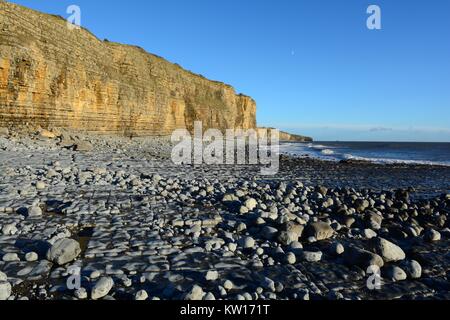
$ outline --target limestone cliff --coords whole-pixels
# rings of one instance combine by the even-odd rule
[[[305,136],[297,135],[284,132],[280,132],[280,141],[291,142],[313,142],[313,138]]]
[[[280,131],[279,140],[285,142],[313,142],[313,138],[299,135],[291,134],[286,132]],[[269,131],[275,129],[273,128],[261,127],[257,129],[259,130],[266,131],[266,134],[270,136],[270,135]]]
[[[32,10],[0,0],[0,127],[25,124],[85,130],[89,132],[140,135],[167,135],[177,128],[192,129],[194,120],[202,121],[205,128],[256,128],[256,103],[245,95],[237,95],[231,86],[218,82],[211,81],[190,72],[157,56],[150,54],[139,48],[100,40],[85,29],[68,30],[65,19]]]

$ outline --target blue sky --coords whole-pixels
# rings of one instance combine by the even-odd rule
[[[14,2],[42,11],[67,17],[66,8],[72,4],[80,5],[82,13],[82,25],[102,39],[137,45],[195,72],[233,85],[237,91],[251,96],[258,102],[258,121],[260,125],[277,127],[296,133],[311,135],[317,140],[450,141],[450,0],[371,0],[229,0],[225,1],[205,0],[130,0],[126,1],[86,0],[15,0]],[[372,4],[379,5],[382,11],[382,30],[370,30],[366,28],[367,7]]]

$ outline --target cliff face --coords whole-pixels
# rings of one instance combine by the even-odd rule
[[[280,131],[279,134],[279,140],[285,142],[313,142],[313,138],[305,136],[298,135],[292,134],[286,132]],[[269,137],[270,135],[270,130],[273,130],[274,128],[259,127],[258,130],[262,130],[264,133],[264,130]]]
[[[291,142],[313,142],[313,138],[299,135],[292,134],[284,132],[280,132],[280,141]]]
[[[0,0],[0,127],[27,124],[85,130],[89,132],[142,135],[169,135],[176,128],[193,129],[193,121],[202,121],[204,128],[256,128],[256,104],[250,97],[236,94],[232,87],[218,82],[211,81],[187,71],[176,65],[136,47],[101,41],[84,29],[68,30],[65,19],[41,13]]]

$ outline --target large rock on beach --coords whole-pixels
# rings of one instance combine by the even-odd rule
[[[350,246],[345,249],[344,255],[344,261],[349,265],[356,265],[364,269],[373,266],[382,267],[384,266],[384,262],[381,256],[372,252],[353,246]]]
[[[334,231],[332,227],[327,223],[323,222],[315,222],[308,225],[305,230],[305,236],[310,237],[314,237],[317,241],[325,240],[330,238],[334,235]]]
[[[93,300],[97,300],[102,298],[108,295],[108,294],[114,286],[114,282],[112,278],[110,277],[101,277],[96,283],[92,289],[91,293],[91,297]]]
[[[385,239],[381,238],[372,239],[370,244],[373,251],[382,257],[385,262],[395,262],[403,260],[406,258],[405,252],[397,245]]]
[[[421,278],[422,274],[422,267],[419,262],[418,262],[414,260],[407,260],[403,262],[402,261],[401,267],[411,279],[417,279]]]
[[[81,252],[80,244],[76,240],[65,238],[56,241],[48,250],[46,256],[48,260],[55,263],[59,265],[63,265],[71,262],[76,259]]]
[[[6,300],[11,296],[12,288],[11,284],[9,282],[5,281],[0,281],[0,301],[2,301]]]

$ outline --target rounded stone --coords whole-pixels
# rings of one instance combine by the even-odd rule
[[[36,184],[36,189],[39,190],[43,190],[47,188],[45,187],[47,187],[45,183],[41,181],[38,181]]]
[[[38,260],[38,256],[37,253],[33,252],[27,252],[25,256],[25,260],[28,262],[33,262]]]
[[[237,249],[237,244],[235,243],[229,243],[228,246],[229,251],[231,252],[235,252]]]
[[[141,290],[137,292],[135,296],[135,300],[138,301],[144,301],[148,299],[148,294],[145,290]]]
[[[203,300],[208,301],[215,301],[216,299],[213,293],[209,292],[204,296]]]
[[[200,286],[196,285],[194,285],[189,292],[186,293],[183,300],[196,301],[202,300],[205,294],[203,290]]]
[[[246,199],[245,206],[249,211],[250,211],[254,210],[257,206],[257,201],[255,199],[251,198],[247,200]]]
[[[298,241],[292,241],[294,242],[290,243],[289,248],[294,250],[303,249],[303,245]]]
[[[76,259],[81,252],[80,244],[76,240],[70,239],[64,238],[66,239],[61,239],[56,241],[53,246],[49,248],[46,256],[48,260],[55,263],[59,265],[63,265],[67,263],[71,262]]]
[[[332,254],[337,256],[343,254],[345,250],[344,246],[340,243],[339,242],[335,242],[333,243],[332,243],[329,249],[329,252]]]
[[[20,259],[17,254],[18,253],[8,253],[4,255],[3,254],[2,260],[5,262],[13,262],[20,261]]]
[[[330,238],[334,235],[334,231],[332,227],[327,223],[323,222],[315,222],[308,225],[305,231],[306,233],[306,237],[313,237],[318,241],[320,241],[325,240]]]
[[[113,279],[110,277],[103,277],[97,281],[91,292],[91,299],[96,300],[104,297],[107,296],[113,287],[114,283]]]
[[[309,290],[307,289],[300,289],[296,294],[296,298],[297,300],[308,301],[310,300]]]
[[[239,210],[239,213],[242,214],[247,214],[249,211],[247,207],[245,206],[241,206]]]
[[[41,208],[38,206],[33,206],[28,209],[28,216],[31,217],[37,217],[42,216],[43,213]]]
[[[417,261],[413,260],[407,260],[409,261],[404,261],[401,266],[408,276],[412,279],[417,279],[421,278],[422,274],[422,268],[420,264]]]
[[[383,258],[384,262],[394,262],[404,260],[406,256],[405,252],[397,245],[385,239],[381,238],[372,239],[371,246],[375,252]]]
[[[395,266],[389,266],[385,268],[385,272],[384,273],[386,278],[391,280],[392,281],[402,281],[407,279],[407,275],[404,270],[399,267]]]
[[[208,281],[214,281],[218,279],[219,278],[219,274],[218,271],[212,270],[211,270],[206,273],[205,278]]]
[[[93,271],[92,271],[89,277],[91,279],[96,279],[100,277],[101,276],[101,272],[99,270],[95,270]]]
[[[82,300],[87,299],[88,295],[87,290],[85,288],[81,288],[76,290],[75,290],[74,294],[76,298]]]
[[[364,228],[363,233],[364,238],[369,239],[371,239],[377,237],[377,233],[374,230],[370,229],[365,229]]]
[[[384,262],[382,257],[372,252],[353,246],[348,246],[345,251],[343,257],[344,255],[344,260],[347,265],[356,265],[364,269],[371,266],[376,266],[380,267],[380,268],[384,266]]]
[[[290,252],[288,252],[285,257],[287,263],[292,265],[296,263],[296,257],[294,253]]]
[[[302,256],[305,261],[312,262],[317,262],[321,261],[323,254],[321,251],[304,251],[302,255]]]
[[[276,228],[268,226],[266,226],[262,229],[261,234],[264,239],[270,240],[273,240],[277,235],[279,231]]]
[[[433,229],[430,229],[425,232],[424,237],[425,241],[430,242],[436,242],[441,240],[441,234],[437,231]]]
[[[8,235],[6,236],[14,235],[16,234],[18,230],[15,224],[13,223],[9,224],[5,224],[1,230],[2,230],[3,235]]]
[[[8,299],[11,296],[12,288],[10,283],[5,281],[0,281],[0,301],[4,301]]]
[[[245,249],[254,248],[256,243],[254,239],[251,237],[246,237],[242,239],[241,240],[241,246]]]
[[[283,231],[278,235],[278,237],[277,239],[280,244],[287,246],[291,244],[292,242],[297,241],[298,241],[298,235],[293,232]]]
[[[233,289],[234,288],[234,284],[229,280],[226,280],[223,285],[223,288],[227,290],[228,291]]]

